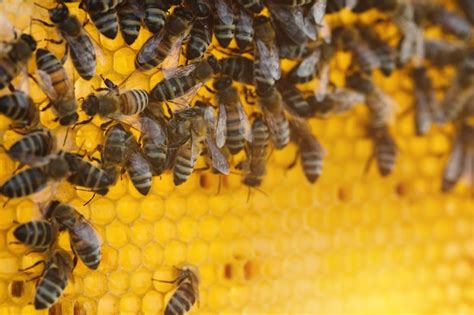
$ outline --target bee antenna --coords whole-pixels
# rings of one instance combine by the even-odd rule
[[[67,126],[66,134],[64,138],[63,145],[64,147],[66,145],[66,141],[70,130],[72,128],[68,127]]]
[[[43,9],[48,10],[50,9],[48,8],[43,6],[36,2],[33,4]]]

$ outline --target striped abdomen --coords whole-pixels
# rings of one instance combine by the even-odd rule
[[[95,49],[90,38],[83,29],[78,36],[74,37],[68,36],[67,33],[64,37],[69,45],[70,51],[70,55],[74,66],[77,71],[82,78],[86,80],[90,80],[95,74],[96,70],[96,56]]]
[[[52,85],[57,94],[62,95],[67,94],[70,86],[69,78],[60,60],[53,54],[49,51],[45,49],[38,49],[36,53],[36,64],[38,69],[43,71],[48,74],[51,80]]]
[[[207,50],[211,42],[212,36],[212,31],[207,21],[199,21],[201,20],[195,22],[191,30],[189,40],[187,44],[186,55],[186,59],[191,60],[196,59],[202,57]]]
[[[359,65],[362,71],[366,73],[370,73],[374,70],[380,68],[381,62],[377,55],[374,51],[364,44],[359,43],[355,43],[350,45],[350,49],[354,55],[356,61]]]
[[[248,14],[246,11],[241,9],[236,19],[235,30],[235,37],[237,45],[239,49],[244,50],[252,44],[254,35],[253,22],[252,18]]]
[[[21,172],[14,175],[9,178],[0,188],[0,193],[5,196],[9,198],[17,198],[30,195],[35,193],[45,188],[46,187],[48,178],[41,168],[37,167],[33,167]]]
[[[152,99],[159,101],[163,101],[172,100],[182,96],[186,94],[189,90],[195,86],[197,82],[194,78],[191,73],[190,75],[178,77],[172,77],[161,81],[152,89],[151,94]]]
[[[395,161],[397,152],[397,148],[395,143],[387,128],[388,127],[380,127],[376,129],[373,129],[373,133],[375,150],[375,157],[377,161],[379,172],[382,176],[386,176],[391,173],[395,165]]]
[[[123,2],[125,0],[85,0],[84,3],[88,9],[95,11],[104,13],[105,12],[112,9],[116,8],[119,4]]]
[[[289,123],[287,119],[282,112],[281,115],[277,115],[273,117],[274,123],[274,128],[270,129],[270,131],[272,135],[272,141],[275,147],[275,149],[279,150],[282,149],[289,143],[290,139],[290,132]]]
[[[142,135],[142,144],[143,152],[146,158],[150,164],[153,170],[153,174],[157,175],[161,174],[166,167],[166,163],[168,150],[167,142],[168,143],[166,126],[162,122],[156,121],[152,119],[147,117],[143,117],[145,122],[142,122],[142,126],[144,131]]]
[[[246,84],[254,84],[254,64],[253,60],[243,57],[233,57],[229,58],[219,59],[219,64],[221,68],[222,74],[229,76],[234,80]]]
[[[152,176],[153,176],[151,167],[146,159],[142,156],[141,152],[133,152],[130,156],[125,167],[130,178],[135,188],[143,195],[147,195],[151,189],[152,181]]]
[[[258,49],[257,48],[255,53],[254,68],[254,73],[257,89],[262,90],[262,91],[267,90],[275,85],[275,81],[272,75],[269,71],[268,69],[262,67],[260,62],[260,58],[258,53]]]
[[[288,86],[284,85],[280,90],[284,101],[286,105],[290,108],[292,113],[302,117],[307,117],[311,115],[311,108],[309,103],[302,92],[293,86]]]
[[[14,62],[7,56],[0,58],[0,89],[2,89],[10,84],[10,83],[20,72],[21,68],[17,62]]]
[[[146,26],[152,33],[156,34],[160,32],[165,23],[169,6],[162,2],[165,2],[163,1],[160,2],[152,0],[145,0],[145,14],[144,21]]]
[[[20,125],[25,126],[30,126],[38,122],[39,116],[39,112],[32,100],[28,95],[20,91],[16,91],[12,93],[1,97],[0,98],[0,112],[4,115],[13,120]]]
[[[22,137],[11,146],[8,150],[8,155],[13,159],[26,164],[30,161],[35,158],[40,158],[49,155],[52,151],[54,145],[54,141],[51,134],[48,130],[44,129],[36,129]]]
[[[259,187],[266,173],[267,153],[267,149],[269,144],[270,138],[270,133],[268,128],[261,116],[257,116],[254,120],[252,127],[252,133],[253,139],[250,148],[249,152],[250,154],[249,158],[250,162],[249,167],[243,180],[244,184],[251,187]]]
[[[299,146],[301,162],[304,174],[307,179],[310,183],[314,183],[320,176],[322,172],[323,161],[324,153],[323,149],[317,140],[314,136],[306,141],[302,141]]]
[[[102,159],[104,163],[122,164],[125,159],[127,153],[130,149],[130,145],[134,139],[132,134],[128,132],[119,124],[112,126],[107,130],[105,137],[102,155]]]
[[[238,3],[246,9],[252,12],[253,13],[257,14],[261,12],[263,8],[263,5],[261,0],[237,0]]]
[[[101,34],[110,39],[115,39],[117,35],[118,31],[118,17],[116,8],[110,9],[110,7],[107,11],[103,12],[91,10],[88,11],[90,17],[96,27]]]
[[[149,70],[159,65],[168,57],[180,35],[174,35],[169,32],[165,30],[165,33],[158,45],[155,38],[161,36],[161,33],[153,35],[147,40],[138,53],[135,61],[135,65],[137,69],[145,70]],[[156,47],[152,47],[152,45],[156,45]]]
[[[141,21],[131,5],[123,5],[118,8],[118,14],[121,34],[127,44],[129,45],[133,44],[138,37],[141,25]]]
[[[43,251],[47,250],[56,240],[57,236],[57,230],[49,221],[43,220],[36,220],[24,223],[18,226],[13,232],[16,239],[20,242],[36,250]]]
[[[213,27],[215,35],[219,44],[224,48],[227,48],[234,36],[235,27],[234,23],[235,19],[234,15],[231,13],[224,18],[228,21],[224,21],[215,13],[214,20],[214,25]],[[233,9],[229,8],[229,12]]]
[[[239,104],[232,106],[226,106],[227,119],[226,121],[227,129],[226,140],[226,144],[228,148],[230,153],[234,155],[238,153],[242,150],[244,146],[246,141],[245,136],[245,132],[238,110],[235,106],[242,106]]]
[[[184,315],[189,311],[196,301],[196,296],[194,292],[193,286],[189,280],[185,280],[180,284],[177,289],[171,297],[166,307],[164,314],[167,315]]]
[[[73,170],[73,174],[69,176],[67,180],[72,184],[88,188],[92,191],[96,192],[100,194],[107,192],[109,186],[113,183],[114,179],[110,177],[108,173],[102,169],[97,167],[90,163],[82,160],[76,159],[75,164]]]
[[[191,147],[191,140],[190,140],[180,147],[177,153],[173,170],[173,177],[175,185],[179,185],[185,182],[189,177],[192,174],[196,160],[193,160],[192,156]]]
[[[79,257],[84,264],[89,268],[94,270],[98,268],[101,260],[101,243],[95,231],[89,223],[83,219],[80,219],[76,224],[69,228],[69,232],[71,245],[75,252]]]
[[[141,113],[148,105],[149,98],[148,94],[145,90],[141,89],[132,89],[120,94],[120,112],[125,115],[133,115]]]

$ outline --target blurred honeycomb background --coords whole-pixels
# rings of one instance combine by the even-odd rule
[[[460,182],[450,194],[440,193],[442,171],[449,155],[454,132],[453,126],[436,126],[424,137],[415,136],[413,121],[413,87],[406,70],[397,70],[389,79],[375,72],[376,82],[397,101],[399,117],[391,129],[400,151],[394,173],[386,178],[380,177],[374,164],[366,175],[364,167],[372,152],[372,145],[364,127],[367,121],[367,109],[361,105],[345,115],[311,121],[314,132],[327,151],[322,177],[313,186],[307,183],[299,166],[289,170],[297,149],[293,144],[282,151],[274,151],[269,159],[268,173],[261,188],[263,192],[251,191],[241,184],[241,175],[233,174],[222,178],[207,171],[197,171],[183,186],[175,187],[170,173],[154,179],[152,193],[144,198],[135,190],[126,176],[104,197],[96,197],[88,206],[82,206],[91,194],[74,190],[69,184],[62,184],[55,193],[61,201],[70,203],[95,226],[103,241],[103,259],[98,271],[90,271],[80,262],[63,297],[51,312],[70,314],[161,314],[174,287],[151,279],[173,279],[173,266],[183,262],[192,263],[199,267],[201,278],[199,307],[194,307],[190,314],[474,314],[474,200],[469,187]],[[32,304],[35,283],[17,269],[27,267],[43,257],[39,254],[27,254],[26,248],[11,244],[14,221],[25,222],[41,216],[37,206],[30,198],[10,201],[0,212],[0,314],[36,314]],[[85,27],[102,49],[97,72],[118,83],[134,70],[134,56],[150,33],[142,29],[139,39],[129,48],[120,37],[112,41],[98,35],[92,24]],[[22,31],[30,32],[30,13],[46,20],[46,13],[32,6],[33,0],[3,0],[0,10]],[[70,133],[68,145],[93,150],[103,137],[98,118]],[[332,24],[349,24],[359,20],[370,23],[378,18],[372,11],[359,15],[343,11],[327,17]],[[350,54],[339,52],[332,62],[331,79],[341,85],[350,62]],[[125,84],[125,88],[140,87],[148,90],[162,77],[153,74],[134,72]],[[455,69],[447,67],[442,70],[429,69],[439,95],[449,83]],[[75,77],[76,97],[84,96],[100,84],[99,78],[86,81]],[[8,129],[9,120],[0,116],[0,140],[7,147],[19,136]],[[0,182],[11,175],[16,165],[2,152],[0,156]],[[49,110],[41,115],[41,122],[62,138],[66,130],[55,123]],[[53,33],[38,24],[32,23],[31,32],[37,39],[54,38]],[[31,95],[38,104],[46,103],[46,97],[31,80]],[[378,25],[387,38],[398,35],[395,27]],[[72,3],[72,13],[84,19],[86,14]],[[61,57],[63,47],[49,44],[48,48]],[[432,36],[441,36],[441,31],[436,27],[425,30]],[[65,234],[60,242],[64,248],[70,248]],[[54,5],[51,1],[41,1],[45,5]],[[73,70],[69,60],[66,69]]]

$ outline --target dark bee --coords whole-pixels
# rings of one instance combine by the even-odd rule
[[[70,15],[69,10],[64,3],[59,3],[54,9],[48,9],[50,20],[55,24],[50,24],[40,20],[32,19],[41,23],[48,27],[52,27],[56,26],[57,30],[66,42],[66,51],[69,51],[74,66],[81,77],[86,80],[90,80],[95,75],[96,67],[96,55],[94,46],[90,38],[83,28],[80,22],[76,16]]]
[[[441,190],[444,192],[448,192],[452,190],[459,180],[464,175],[471,181],[470,185],[474,185],[472,181],[474,177],[473,169],[474,165],[474,127],[463,122],[459,130],[453,146],[451,155],[445,167],[442,180]]]
[[[395,166],[396,158],[398,149],[396,144],[386,125],[375,125],[371,124],[373,125],[369,128],[369,133],[373,141],[374,145],[374,150],[373,157],[376,159],[380,175],[385,176],[389,175],[393,170]]]
[[[289,142],[290,138],[290,133],[289,124],[284,111],[282,96],[275,87],[273,87],[263,93],[257,89],[257,103],[261,108],[266,122],[271,135],[272,142],[277,150],[283,149]]]
[[[206,20],[210,18],[212,14],[212,6],[209,0],[186,0],[186,5],[187,5],[192,9],[196,19],[201,20]]]
[[[212,38],[212,29],[211,20],[210,18],[201,20],[196,21],[193,25],[190,32],[189,40],[186,47],[186,60],[192,60],[200,58],[205,54],[211,42]]]
[[[253,60],[243,57],[233,57],[229,58],[224,58],[219,60],[219,65],[223,74],[229,76],[234,80],[246,84],[254,84],[254,64]]]
[[[159,101],[159,102],[171,100],[181,97],[193,91],[197,92],[198,89],[217,72],[219,72],[220,68],[216,58],[211,55],[208,59],[201,62],[197,62],[186,66],[177,68],[176,73],[160,82],[152,88],[150,95],[152,100]]]
[[[257,89],[263,91],[274,86],[275,81],[279,80],[281,75],[280,62],[275,40],[275,32],[269,18],[265,16],[259,16],[254,19],[255,41],[255,49],[254,54],[255,58],[254,63],[254,72]]]
[[[216,97],[219,108],[219,114],[217,123],[216,138],[217,147],[222,148],[226,144],[231,154],[236,154],[244,148],[246,141],[252,142],[251,127],[240,99],[238,90],[232,86],[232,78],[225,76],[218,78],[214,83],[214,87],[216,90]]]
[[[235,37],[237,46],[240,50],[244,50],[252,44],[254,35],[253,22],[252,17],[243,9],[239,9],[236,16],[235,27]]]
[[[117,6],[121,4],[124,0],[82,0],[80,6],[80,8],[84,9],[89,15],[92,21],[100,33],[106,37],[110,39],[115,39],[117,35],[118,31],[118,23]]]
[[[323,43],[318,46],[290,70],[286,77],[288,81],[294,84],[301,84],[309,82],[313,80],[318,77],[322,77],[322,72],[327,71],[324,69],[329,67],[329,63],[333,55],[334,51],[333,46]]]
[[[21,34],[18,39],[15,32],[15,39],[10,42],[7,42],[5,47],[2,47],[2,50],[0,60],[0,89],[2,89],[10,84],[15,77],[20,74],[22,70],[26,70],[26,63],[36,49],[37,44],[35,39],[30,34]]]
[[[471,24],[474,24],[474,1],[470,0],[458,0],[457,2],[460,7],[468,20],[469,20]]]
[[[62,294],[72,274],[75,264],[75,260],[72,259],[69,253],[61,249],[58,248],[51,251],[46,261],[44,269],[36,285],[36,290],[34,304],[35,309],[39,310],[51,307],[59,298]]]
[[[429,60],[432,65],[436,67],[442,67],[447,65],[458,64],[464,57],[466,50],[466,46],[461,44],[446,41],[442,40],[430,39],[425,39],[424,44],[425,56],[427,60]]]
[[[312,133],[309,125],[306,120],[295,117],[289,120],[290,124],[292,138],[297,144],[303,170],[305,176],[310,183],[314,183],[320,176],[322,172],[323,160],[325,154],[324,150],[318,140]]]
[[[259,14],[263,9],[263,1],[261,0],[237,0],[237,3],[241,5],[242,7],[255,14]]]
[[[58,235],[58,230],[57,226],[52,224],[48,221],[44,220],[34,220],[18,225],[14,230],[13,234],[18,241],[23,244],[26,245],[35,251],[45,251],[49,249],[56,242]]]
[[[146,26],[152,33],[156,34],[160,32],[166,21],[167,14],[172,5],[177,5],[181,4],[181,0],[165,0],[161,1],[151,0],[142,0],[143,4],[145,13],[144,22]]]
[[[270,141],[270,133],[268,128],[260,114],[255,114],[252,125],[253,142],[248,145],[247,151],[247,159],[237,165],[237,169],[242,169],[244,173],[243,183],[250,187],[256,187],[260,186],[266,173],[266,168],[268,157],[268,149]]]
[[[32,99],[25,93],[18,90],[8,94],[0,97],[0,113],[13,120],[13,126],[17,128],[21,128],[32,127],[36,125],[39,121],[39,112]]]
[[[39,159],[44,158],[50,154],[51,154],[55,146],[55,140],[53,136],[49,130],[45,129],[34,129],[27,133],[14,143],[6,151],[10,158],[14,160],[18,161],[23,164],[28,164],[32,163],[35,159]]]
[[[54,200],[48,206],[45,213],[45,217],[59,227],[60,230],[67,230],[69,233],[71,246],[74,252],[88,268],[95,270],[99,266],[101,259],[101,242],[96,232],[90,223],[70,205],[60,203],[59,201]]]
[[[40,86],[50,100],[50,106],[52,106],[55,113],[60,124],[64,126],[69,126],[77,122],[78,118],[77,107],[77,103],[75,98],[74,87],[73,83],[68,76],[60,60],[56,58],[56,56],[49,51],[44,49],[37,49],[36,56],[37,72],[40,79],[38,82]]]
[[[363,94],[351,90],[343,89],[338,89],[330,93],[328,93],[321,99],[316,96],[318,95],[312,95],[306,99],[310,107],[311,114],[319,117],[326,117],[331,114],[335,114],[342,113],[348,111],[353,108],[356,104],[364,102],[365,98]]]
[[[147,92],[142,89],[132,89],[121,92],[118,86],[114,84],[111,80],[103,78],[106,87],[104,88],[98,89],[99,93],[87,96],[82,106],[82,110],[92,119],[95,115],[99,115],[101,118],[105,118],[117,120],[123,119],[126,116],[130,116],[139,114],[144,111],[148,105],[149,97]]]
[[[311,116],[311,108],[309,103],[305,97],[304,93],[302,92],[295,86],[282,81],[279,81],[278,88],[282,96],[284,104],[288,111],[296,116],[303,117],[307,117]]]
[[[149,114],[145,114],[140,118],[141,128],[143,132],[141,139],[143,152],[150,164],[154,175],[160,175],[167,166],[168,144],[168,133],[167,122],[162,115],[158,116]]]
[[[138,53],[135,62],[136,68],[140,70],[149,70],[163,63],[169,56],[172,59],[179,57],[181,45],[184,38],[187,34],[192,26],[193,16],[192,12],[184,8],[177,7],[165,24],[163,32],[154,35],[147,40]]]
[[[414,88],[415,114],[415,128],[417,136],[426,134],[429,130],[433,121],[439,121],[440,119],[439,114],[436,113],[437,107],[434,91],[431,80],[427,74],[425,67],[420,67],[413,69],[412,76],[413,74]]]
[[[120,31],[124,40],[127,45],[132,45],[138,37],[141,26],[141,19],[138,13],[140,9],[130,0],[127,0],[117,8],[118,17],[118,21],[120,26]]]
[[[199,278],[198,271],[196,267],[191,265],[185,265],[179,268],[176,268],[178,273],[177,278],[170,282],[177,284],[176,285],[176,290],[171,297],[167,304],[165,308],[164,315],[182,315],[186,314],[199,299]]]
[[[235,18],[231,3],[227,0],[216,0],[214,4],[214,33],[220,46],[225,48],[228,47],[231,41],[234,36],[235,28]]]

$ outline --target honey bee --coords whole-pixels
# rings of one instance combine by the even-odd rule
[[[305,176],[310,183],[314,183],[320,176],[322,172],[323,162],[325,151],[317,139],[312,133],[309,125],[306,120],[297,117],[293,117],[289,120],[292,140],[297,143],[299,155],[301,160],[301,163]]]
[[[216,0],[214,4],[214,33],[218,42],[220,46],[224,48],[228,47],[231,41],[234,36],[235,28],[235,18],[231,3],[227,0]]]
[[[255,18],[254,22],[255,38],[255,49],[254,54],[255,58],[254,63],[254,73],[257,89],[264,90],[273,87],[276,81],[280,79],[281,75],[280,62],[275,40],[275,32],[269,18],[261,15]]]
[[[176,290],[171,297],[166,306],[164,314],[167,315],[185,315],[199,299],[199,276],[197,267],[186,264],[179,268],[176,268],[178,274],[174,280],[170,282],[176,284]],[[157,280],[161,282],[169,282],[167,281]]]
[[[219,67],[221,68],[222,74],[229,76],[234,80],[246,84],[254,84],[254,61],[245,57],[231,57],[229,58],[224,58],[219,60]]]
[[[185,182],[189,177],[193,171],[196,161],[202,150],[202,145],[204,140],[208,151],[210,153],[213,167],[226,176],[229,172],[229,165],[227,160],[217,146],[215,142],[216,133],[215,128],[216,123],[215,121],[214,110],[212,107],[202,103],[198,103],[198,106],[190,107],[174,114],[172,122],[176,134],[175,139],[180,139],[171,145],[175,146],[181,144],[178,148],[174,162],[173,171],[174,182],[176,186]]]
[[[106,87],[96,90],[100,93],[95,94],[93,93],[86,97],[82,105],[82,109],[90,118],[81,124],[88,122],[93,119],[94,115],[99,115],[100,117],[115,120],[123,120],[130,116],[137,115],[144,111],[148,105],[149,97],[147,92],[142,89],[132,89],[124,91],[120,91],[118,86],[114,84],[111,80],[102,77]]]
[[[445,167],[443,175],[441,188],[442,192],[448,192],[452,190],[462,176],[466,176],[469,181],[470,179],[470,186],[474,185],[474,131],[474,127],[463,122],[459,130],[453,146],[451,155]]]
[[[206,52],[211,42],[212,38],[212,31],[211,18],[206,18],[208,19],[199,20],[194,23],[191,29],[189,39],[186,50],[186,60],[194,60],[202,57]]]
[[[134,137],[130,132],[126,131],[124,127],[120,124],[114,124],[107,129],[105,133],[104,140],[103,148],[101,150],[101,157],[102,163],[107,164],[112,163],[110,164],[121,165],[125,164],[126,159],[129,152],[134,143]]]
[[[252,18],[247,11],[242,8],[240,8],[237,13],[236,17],[235,26],[235,37],[237,46],[240,50],[244,50],[252,44],[254,35],[253,22]]]
[[[34,302],[34,306],[36,310],[46,309],[52,306],[59,299],[68,283],[68,281],[71,276],[76,263],[76,259],[72,259],[71,255],[62,249],[58,248],[51,250],[45,263],[44,269],[36,285],[36,289]]]
[[[261,184],[266,173],[266,167],[268,156],[268,149],[270,141],[270,132],[261,114],[254,114],[252,125],[252,131],[253,139],[252,143],[249,143],[246,151],[247,155],[247,159],[238,164],[235,168],[240,169],[244,172],[243,183],[250,187],[259,187]]]
[[[311,114],[319,117],[326,117],[331,114],[337,114],[345,112],[350,110],[357,104],[364,102],[365,98],[363,94],[347,89],[339,88],[332,92],[326,94],[322,100],[316,97],[316,95],[312,95],[306,99],[310,107]]]
[[[177,58],[179,58],[180,50],[182,42],[185,37],[189,32],[192,26],[193,18],[193,13],[186,8],[177,7],[167,21],[162,32],[156,34],[149,38],[141,48],[138,53],[135,62],[136,68],[140,70],[149,70],[162,64],[169,57],[172,63],[177,63]]]
[[[156,34],[160,32],[165,24],[166,20],[167,14],[172,5],[177,5],[181,4],[181,0],[165,0],[161,1],[151,0],[143,0],[144,12],[145,10],[144,22],[147,27],[152,33]]]
[[[51,154],[55,147],[55,140],[51,132],[46,129],[41,128],[31,130],[11,145],[9,149],[5,149],[6,152],[11,159],[18,161],[22,164],[29,164],[37,159],[42,159]]]
[[[374,149],[373,156],[369,160],[365,170],[367,170],[370,165],[371,159],[375,157],[380,175],[385,176],[389,175],[393,170],[395,166],[396,158],[398,149],[396,144],[386,125],[376,125],[372,124],[369,128],[369,133],[373,141],[374,145]]]
[[[427,60],[429,60],[432,65],[436,67],[442,67],[447,65],[456,64],[460,63],[464,57],[466,50],[466,46],[461,44],[446,41],[437,39],[425,39],[424,44],[425,56]]]
[[[222,76],[214,82],[214,87],[216,90],[216,97],[219,108],[219,113],[216,131],[216,143],[219,148],[221,148],[226,144],[231,154],[238,154],[244,147],[246,141],[252,142],[251,127],[248,118],[240,99],[238,90],[232,86],[232,79],[226,76]]]
[[[215,74],[220,71],[220,67],[216,58],[212,55],[206,60],[190,64],[190,65],[179,67],[166,78],[153,87],[150,94],[152,100],[160,102],[172,100],[184,97],[188,95],[194,96],[201,86]],[[189,105],[190,101],[182,103]]]
[[[141,194],[146,196],[149,192],[151,188],[152,184],[153,171],[149,163],[142,153],[134,139],[135,144],[131,150],[125,164],[125,168],[128,174],[130,179],[137,190]]]
[[[132,45],[138,37],[141,26],[141,19],[139,13],[140,9],[137,4],[130,0],[126,0],[117,8],[118,20],[120,27],[120,31],[124,40],[127,45]]]
[[[36,40],[29,34],[22,34],[18,37],[17,33],[14,31],[15,38],[12,40],[7,42],[3,42],[0,53],[0,90],[10,85],[12,80],[20,74],[24,70],[26,70],[26,65],[35,50],[36,50],[37,44]],[[0,21],[4,24],[11,25],[4,16],[0,16]],[[6,30],[2,30],[3,33]]]
[[[433,121],[440,121],[440,115],[437,111],[437,105],[431,79],[428,76],[424,67],[418,67],[413,70],[414,92],[415,108],[415,128],[417,136],[426,134],[429,130]]]
[[[86,80],[90,80],[95,75],[96,69],[96,55],[95,48],[90,38],[83,28],[80,22],[76,16],[70,15],[69,10],[64,3],[59,3],[55,8],[49,9],[35,3],[35,5],[48,10],[50,19],[54,23],[52,24],[36,19],[31,19],[49,27],[56,27],[61,36],[66,42],[66,56],[69,51],[74,66],[81,77]]]
[[[163,115],[154,115],[147,113],[140,118],[141,127],[142,131],[141,142],[144,155],[150,164],[154,175],[159,175],[164,171],[167,166],[168,144],[168,124]]]
[[[69,233],[71,246],[74,252],[89,269],[96,270],[101,262],[101,242],[96,232],[90,222],[89,222],[71,206],[55,200],[48,205],[45,213],[45,217],[52,222],[54,226],[58,226],[60,230],[67,230]]]
[[[305,96],[303,92],[299,90],[296,86],[287,83],[287,82],[279,81],[278,88],[282,96],[284,104],[287,110],[291,113],[296,116],[303,117],[308,117],[312,114],[310,105]]]
[[[46,107],[52,106],[57,117],[56,119],[62,126],[69,126],[77,122],[78,118],[77,107],[77,103],[75,98],[74,87],[73,83],[68,76],[60,60],[56,56],[46,49],[38,49],[36,52],[36,56],[37,72],[40,79],[38,82],[40,86],[50,100],[50,104]]]
[[[33,102],[30,96],[22,91],[16,90],[9,94],[0,97],[0,113],[13,120],[13,128],[24,128],[33,127],[38,124],[39,120],[39,113],[38,109]]]
[[[263,93],[257,89],[257,104],[261,107],[266,124],[267,123],[271,136],[272,141],[276,149],[281,150],[289,143],[290,137],[290,133],[289,124],[284,112],[282,96],[275,87],[273,87]]]
[[[244,8],[252,13],[257,14],[259,14],[263,9],[263,1],[261,0],[237,0],[237,3],[241,5]]]
[[[34,220],[18,225],[15,229],[13,234],[19,243],[26,245],[35,251],[42,252],[48,250],[56,242],[58,235],[58,230],[57,226],[52,224],[46,220]],[[11,243],[17,243],[16,241]]]
[[[321,43],[290,70],[286,77],[288,81],[294,84],[303,84],[311,81],[320,76],[324,68],[328,67],[334,51],[332,46],[324,43]]]
[[[210,18],[211,17],[212,9],[211,3],[207,0],[187,0],[186,3],[193,11],[197,20],[206,20]]]
[[[85,10],[89,15],[92,21],[95,25],[99,32],[109,39],[115,39],[117,35],[119,26],[118,21],[117,7],[124,1],[122,0],[83,0],[80,4],[80,8]]]

